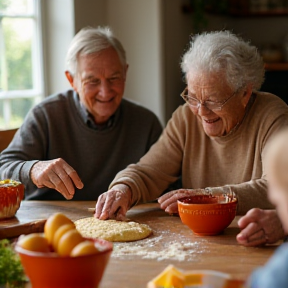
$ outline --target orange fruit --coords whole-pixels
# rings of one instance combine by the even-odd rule
[[[185,274],[184,274],[173,266],[174,265],[169,265],[169,266],[165,268],[165,270],[158,275],[148,283],[149,287],[153,285],[153,287],[184,287],[185,285]]]
[[[100,251],[95,247],[94,242],[87,240],[81,242],[73,248],[73,249],[70,254],[70,256],[74,257],[78,256],[92,254],[97,253]]]
[[[60,239],[66,232],[70,230],[75,229],[75,224],[73,223],[74,224],[69,223],[71,224],[65,224],[59,227],[54,234],[54,236],[52,240],[52,245],[55,251],[57,251],[57,247]]]
[[[56,252],[61,256],[69,256],[74,247],[84,240],[84,239],[80,233],[75,229],[73,229],[64,233],[60,239],[59,239]]]
[[[45,236],[47,239],[49,244],[52,245],[53,243],[53,239],[54,235],[59,227],[66,224],[74,224],[73,221],[68,218],[68,217],[61,213],[54,213],[56,214],[52,214],[47,220],[44,227],[44,232]]]
[[[43,233],[32,233],[25,236],[23,235],[19,237],[17,244],[18,245],[23,248],[30,251],[41,252],[50,252],[50,247],[48,242]]]

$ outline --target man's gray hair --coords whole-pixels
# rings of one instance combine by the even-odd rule
[[[263,60],[258,51],[257,48],[229,31],[215,31],[196,35],[197,36],[192,37],[188,51],[183,56],[181,66],[183,72],[187,77],[187,73],[202,73],[206,74],[213,73],[225,73],[227,83],[232,89],[236,90],[246,85],[250,84],[255,91],[260,88],[264,80],[264,73],[265,73]]]
[[[77,68],[77,60],[80,55],[85,55],[99,52],[105,49],[112,47],[115,49],[124,68],[126,65],[126,53],[122,45],[118,39],[114,37],[113,33],[110,28],[106,27],[100,27],[96,28],[90,27],[85,27],[76,34],[72,40],[66,56],[66,70],[70,72],[73,75],[75,75]]]

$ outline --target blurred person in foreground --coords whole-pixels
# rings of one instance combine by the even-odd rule
[[[162,131],[161,125],[157,117],[149,110],[123,98],[128,67],[123,46],[114,36],[109,28],[96,28],[88,27],[83,29],[73,38],[67,53],[65,74],[70,84],[73,89],[48,97],[32,109],[7,149],[2,152],[0,159],[0,171],[2,179],[9,178],[21,181],[25,186],[25,199],[42,200],[97,200],[98,196],[105,191],[117,172],[125,168],[128,164],[136,162],[149,150],[151,146],[159,137]]]
[[[282,223],[285,233],[288,233],[288,154],[288,129],[280,132],[268,145],[266,156],[266,161],[264,164],[264,170],[267,174],[268,186],[268,196],[271,202],[276,206],[276,210]],[[249,287],[254,288],[284,288],[288,287],[288,243],[284,243],[278,247],[274,254],[265,265],[264,267],[259,268],[253,272],[249,280]]]
[[[252,208],[273,209],[274,207],[267,198],[267,182],[263,174],[263,151],[267,142],[278,130],[288,126],[288,107],[280,98],[274,95],[258,91],[264,79],[264,63],[256,48],[235,35],[228,31],[216,31],[194,36],[191,41],[189,49],[183,56],[181,66],[187,82],[187,86],[181,95],[186,103],[176,109],[158,141],[137,164],[132,164],[116,175],[107,192],[100,196],[96,205],[95,217],[101,219],[112,218],[116,212],[119,219],[135,204],[157,199],[169,185],[182,175],[183,189],[175,190],[162,195],[158,200],[160,207],[168,213],[178,213],[177,199],[197,194],[200,187],[212,195],[235,192],[238,201],[237,214],[243,215]]]

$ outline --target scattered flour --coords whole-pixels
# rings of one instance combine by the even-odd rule
[[[198,261],[200,252],[199,249],[199,242],[190,242],[186,240],[188,239],[181,240],[163,241],[164,237],[161,235],[159,236],[150,236],[149,238],[134,242],[118,243],[114,243],[114,247],[112,257],[117,258],[127,258],[137,256],[141,257],[143,259],[157,259],[157,261],[167,260],[186,261]]]

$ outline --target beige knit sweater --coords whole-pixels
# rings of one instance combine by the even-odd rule
[[[267,186],[261,162],[266,160],[262,152],[268,140],[278,130],[288,125],[288,106],[278,97],[268,93],[257,92],[254,100],[242,122],[233,132],[225,136],[210,138],[205,134],[200,122],[190,110],[187,104],[179,107],[174,113],[160,138],[137,164],[132,164],[117,174],[110,187],[120,183],[127,184],[132,190],[133,203],[153,201],[160,196],[162,192],[182,174],[183,188],[201,188],[228,185],[234,190],[238,198],[238,209],[237,214],[245,214],[250,208],[257,207],[265,209],[273,208],[266,196]]]

